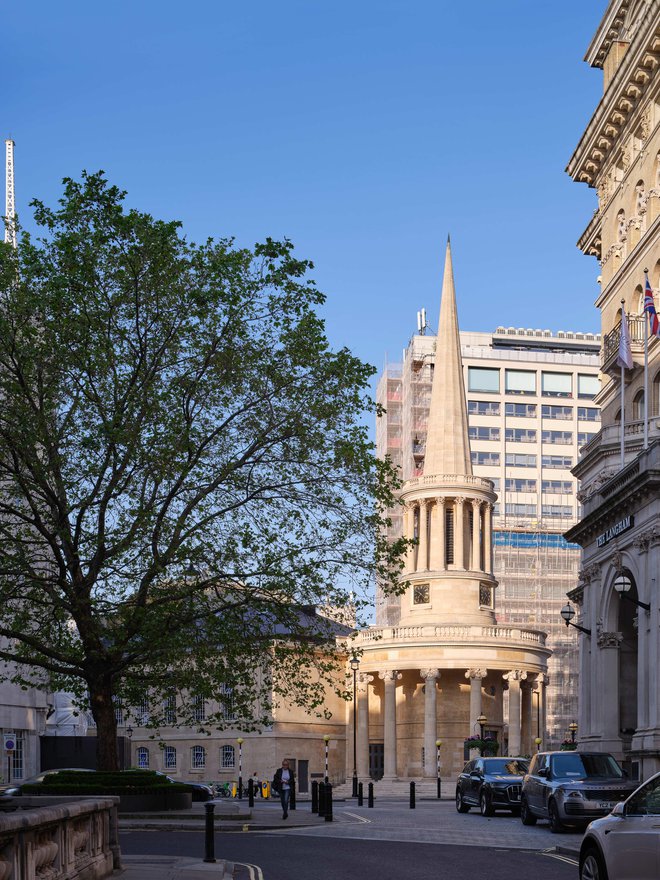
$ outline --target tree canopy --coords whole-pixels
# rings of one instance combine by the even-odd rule
[[[159,709],[172,693],[214,697],[231,688],[234,708],[243,730],[264,723],[270,714],[273,691],[313,710],[321,706],[324,683],[337,660],[317,648],[334,633],[322,631],[322,619],[297,612],[308,605],[337,611],[361,602],[373,580],[396,584],[404,543],[384,540],[384,511],[393,504],[397,480],[389,463],[376,460],[364,416],[375,409],[368,391],[373,370],[344,349],[331,350],[318,310],[325,300],[310,278],[311,262],[294,257],[292,242],[268,240],[248,250],[228,239],[187,242],[178,222],[164,222],[124,206],[125,194],[99,173],[66,180],[58,208],[32,202],[39,235],[20,234],[18,248],[0,245],[0,656],[5,662],[5,675],[23,683],[74,691],[90,708],[97,725],[100,767],[114,767],[116,727],[113,700],[136,706],[148,699],[153,725],[160,725]],[[220,710],[206,721],[221,728],[224,714]]]

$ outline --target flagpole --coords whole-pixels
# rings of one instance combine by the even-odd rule
[[[643,447],[646,451],[648,447],[648,406],[649,402],[648,385],[648,326],[649,322],[647,318],[646,309],[643,312],[645,330],[644,339],[644,440]],[[647,278],[648,269],[643,270]]]
[[[621,430],[620,445],[621,469],[623,469],[625,460],[624,451],[625,416],[624,399],[624,367],[621,365],[621,374],[620,378],[621,388]],[[622,314],[622,320],[625,320],[625,311]]]

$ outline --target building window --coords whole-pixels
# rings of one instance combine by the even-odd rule
[[[454,512],[452,508],[449,507],[445,509],[445,557],[447,565],[454,563]]]
[[[572,458],[569,456],[562,456],[544,455],[542,458],[542,466],[545,468],[549,468],[570,469],[573,464]]]
[[[537,481],[533,479],[506,479],[506,491],[519,493],[524,492],[529,493],[533,493],[537,491]]]
[[[598,408],[594,407],[578,407],[578,420],[585,421],[589,421],[600,422],[600,412]]]
[[[222,706],[222,714],[223,720],[228,721],[236,720],[236,715],[233,704],[233,688],[224,684],[222,684],[220,691],[220,702]]]
[[[490,452],[472,451],[471,456],[472,464],[475,465],[492,467],[500,465],[500,453]]]
[[[547,517],[552,517],[571,518],[573,515],[573,508],[568,505],[542,505],[542,516]]]
[[[468,414],[471,415],[496,416],[500,416],[500,406],[499,402],[493,401],[480,401],[470,400],[468,403]]]
[[[136,752],[137,764],[138,769],[149,769],[149,750],[144,747],[139,747]]]
[[[578,432],[578,446],[583,446],[590,442],[596,435],[596,433]]]
[[[633,399],[632,406],[632,418],[636,421],[640,421],[644,419],[644,390],[639,390]]]
[[[572,374],[566,373],[542,372],[542,396],[565,397],[572,397]]]
[[[204,769],[206,765],[206,749],[203,747],[198,745],[191,748],[191,769]]]
[[[536,404],[522,403],[506,403],[505,408],[505,415],[510,416],[524,418],[535,418],[537,414],[537,408]]]
[[[124,715],[123,708],[120,698],[113,697],[115,716],[116,722],[118,726],[124,725]]]
[[[544,430],[542,433],[542,439],[543,443],[553,444],[568,445],[572,444],[573,440],[573,433],[569,431],[560,431]]]
[[[574,412],[573,407],[569,406],[547,405],[542,405],[542,417],[547,418],[561,420],[572,420]]]
[[[554,480],[542,480],[542,492],[548,494],[574,494],[574,487],[572,481]]]
[[[24,736],[22,732],[16,732],[15,743],[15,748],[11,755],[11,768],[12,780],[18,780],[23,779],[24,775]]]
[[[500,373],[499,369],[486,368],[468,367],[468,391],[473,392],[478,392],[499,393],[500,387]]]
[[[515,370],[507,369],[505,373],[506,394],[534,395],[536,392],[536,373],[532,371]]]
[[[163,759],[164,769],[175,770],[176,768],[176,748],[169,746],[165,746],[163,752]]]
[[[480,606],[484,607],[493,608],[493,591],[491,586],[486,584],[481,583],[479,589],[479,602]]]
[[[148,725],[150,720],[150,713],[148,700],[144,699],[135,711],[135,721],[137,725],[142,726]]]
[[[469,426],[469,439],[473,440],[496,441],[500,441],[500,429],[495,427],[477,426]]]
[[[220,764],[222,769],[233,769],[235,766],[235,748],[231,745],[225,745],[221,747],[221,760]]]
[[[600,385],[598,377],[589,375],[578,374],[578,397],[592,399],[599,393]]]
[[[511,503],[505,505],[505,509],[506,515],[512,516],[529,517],[534,517],[537,512],[537,508],[535,504],[529,504]]]
[[[656,417],[660,415],[660,372],[658,372],[653,379],[652,388],[652,393],[650,411],[650,416]]]
[[[512,442],[531,443],[535,443],[537,438],[537,433],[535,429],[511,428],[506,428],[506,440]]]
[[[169,695],[164,702],[164,722],[168,725],[176,725],[176,699],[175,695]]]
[[[418,584],[414,586],[413,595],[413,602],[415,605],[424,604],[428,604],[430,600],[429,584]]]
[[[192,717],[193,721],[198,723],[206,721],[206,709],[204,697],[197,695],[193,698]]]
[[[506,466],[517,467],[536,467],[537,459],[537,455],[527,455],[523,454],[507,453],[505,461]]]

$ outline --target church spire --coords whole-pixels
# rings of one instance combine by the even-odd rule
[[[467,411],[464,384],[450,242],[449,236],[447,242],[438,333],[436,341],[435,363],[431,397],[424,469],[424,476],[449,474],[472,475],[472,470],[468,431]]]

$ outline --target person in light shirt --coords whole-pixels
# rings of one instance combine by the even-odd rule
[[[281,801],[283,813],[282,819],[288,818],[288,810],[292,791],[295,785],[295,777],[293,771],[289,768],[289,760],[283,759],[281,768],[277,769],[273,782],[272,788],[279,793]]]

